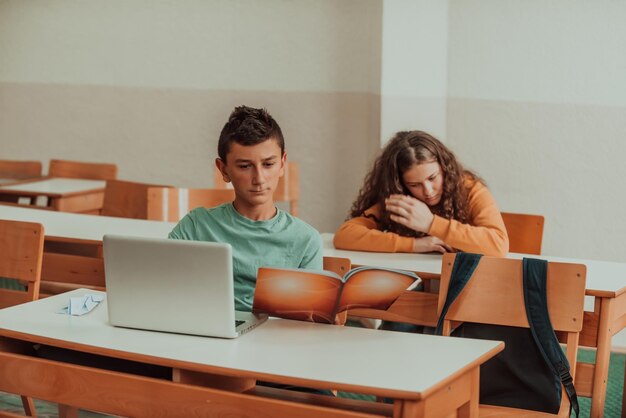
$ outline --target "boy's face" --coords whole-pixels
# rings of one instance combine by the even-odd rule
[[[286,154],[281,157],[281,149],[276,140],[271,138],[255,145],[246,146],[233,142],[227,155],[225,162],[218,158],[216,163],[223,176],[224,181],[232,183],[236,195],[236,199],[248,206],[260,206],[268,203],[273,205],[273,193],[277,186],[279,178],[283,176]]]

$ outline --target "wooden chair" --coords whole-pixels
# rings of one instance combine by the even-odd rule
[[[300,194],[299,171],[299,164],[292,162],[287,162],[286,164],[284,176],[280,178],[277,188],[274,193],[274,201],[279,202],[288,202],[289,206],[289,212],[294,216],[298,216],[298,207]],[[224,182],[221,172],[215,166],[214,171],[214,187],[217,189],[232,189],[232,184]]]
[[[351,269],[351,263],[350,259],[346,258],[325,256],[323,258],[323,269],[328,271],[332,271],[342,277],[346,273]]]
[[[544,217],[540,215],[510,213],[502,212],[501,214],[506,228],[509,239],[509,251],[517,253],[534,254],[539,255],[541,252],[544,224]]]
[[[177,222],[191,210],[198,207],[214,207],[234,200],[234,191],[230,189],[195,189],[177,188],[169,186],[141,183],[118,180],[108,180],[106,185],[103,206],[101,215],[108,216]]]
[[[28,161],[6,160],[0,160],[0,179],[24,179],[41,177],[42,173],[42,164],[38,161]]]
[[[42,224],[14,221],[0,220],[0,268],[0,277],[18,280],[27,287],[25,291],[0,288],[0,309],[38,299],[43,255],[44,233]],[[21,396],[25,414],[32,417],[36,417],[36,411],[32,398],[25,396]],[[4,415],[1,410],[0,415]]]
[[[105,163],[94,163],[71,161],[65,160],[51,159],[49,165],[48,176],[53,177],[78,178],[81,179],[108,180],[112,180],[117,178],[117,167],[115,164]]]
[[[471,279],[461,294],[451,306],[445,318],[443,331],[444,335],[450,335],[451,321],[489,324],[529,328],[526,315],[523,291],[522,260],[518,260],[492,257],[482,257]],[[548,268],[547,294],[550,318],[555,331],[566,345],[566,355],[570,365],[573,379],[576,369],[576,356],[579,343],[579,334],[582,328],[586,270],[585,265],[550,262]],[[569,417],[569,402],[567,396],[563,390],[561,406],[557,415],[553,414],[480,404],[479,413],[480,418],[527,417]],[[443,307],[456,254],[444,254],[443,260],[439,298],[439,312]]]
[[[190,211],[198,207],[213,207],[233,201],[235,197],[234,189],[197,189],[154,187],[148,188],[147,205],[147,219],[177,222],[185,216]]]
[[[101,215],[106,216],[140,219],[148,219],[148,192],[150,188],[155,187],[165,188],[170,186],[134,182],[119,180],[107,180],[105,188],[103,204]]]

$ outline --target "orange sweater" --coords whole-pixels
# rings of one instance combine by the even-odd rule
[[[452,247],[461,251],[479,253],[490,256],[505,256],[508,251],[509,243],[505,227],[501,215],[494,198],[486,187],[478,181],[466,180],[466,186],[469,190],[470,223],[466,224],[435,215],[428,234],[439,238]],[[351,219],[342,224],[335,234],[334,239],[335,248],[350,250],[384,252],[412,252],[415,238],[403,236],[390,232],[381,231],[377,222],[370,217],[360,216]],[[378,204],[365,211],[365,215],[372,215],[379,218],[382,208]]]

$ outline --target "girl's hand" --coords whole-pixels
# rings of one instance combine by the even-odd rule
[[[427,236],[423,237],[414,239],[413,252],[417,253],[436,252],[442,253],[451,252],[455,252],[452,248],[444,242],[438,238],[433,236]]]
[[[432,224],[434,216],[427,205],[414,197],[398,194],[388,196],[385,200],[385,207],[387,211],[391,212],[390,217],[391,220],[405,226],[418,232],[428,233]]]

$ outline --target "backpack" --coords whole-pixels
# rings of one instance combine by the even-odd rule
[[[453,336],[481,339],[500,340],[505,342],[505,350],[481,366],[480,375],[480,403],[508,407],[527,409],[556,414],[561,404],[562,387],[564,387],[570,402],[570,414],[572,408],[578,417],[579,407],[568,361],[558,341],[549,318],[546,292],[547,262],[544,260],[523,258],[523,279],[524,299],[529,328],[470,323],[463,323],[452,332]],[[478,254],[458,253],[455,258],[445,303],[435,331],[436,336],[442,334],[443,322],[449,308],[469,281],[482,256]]]

